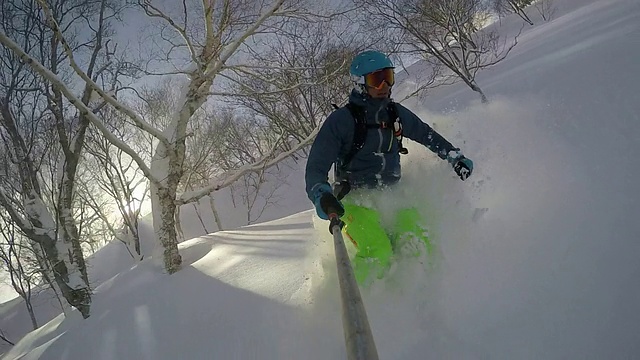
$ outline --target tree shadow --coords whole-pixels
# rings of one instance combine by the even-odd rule
[[[190,266],[172,275],[160,274],[156,268],[142,265],[114,279],[109,291],[96,294],[91,318],[83,321],[76,315],[63,320],[56,330],[39,339],[38,343],[48,346],[40,359],[74,360],[79,359],[285,359],[309,358],[308,353],[312,351],[321,356],[316,358],[329,358],[334,355],[314,344],[311,328],[302,325],[302,310],[246,290],[237,288],[209,276]]]
[[[216,244],[228,246],[230,251],[235,254],[249,255],[263,257],[279,257],[288,258],[304,256],[307,251],[307,243],[312,240],[313,235],[311,231],[289,231],[283,234],[276,234],[256,232],[243,228],[243,230],[227,231],[210,234],[199,238],[209,240]],[[293,229],[289,226],[285,226],[288,231]],[[301,229],[309,230],[308,225]]]
[[[237,230],[226,230],[222,232],[227,233],[231,233],[240,232],[244,233],[248,232],[263,231],[272,232],[282,230],[290,230],[309,229],[312,225],[306,222],[299,223],[275,224],[268,223],[252,225],[242,227]]]

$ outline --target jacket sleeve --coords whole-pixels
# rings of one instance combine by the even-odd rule
[[[435,153],[442,159],[446,160],[449,152],[459,150],[427,124],[423,122],[420,118],[404,106],[396,103],[397,113],[402,124],[402,130],[403,136],[422,144]]]
[[[353,126],[353,121],[346,121],[345,117],[350,116],[347,109],[342,108],[335,111],[326,119],[321,128],[312,145],[307,161],[305,172],[306,191],[310,200],[313,201],[313,187],[320,183],[328,183],[328,174],[331,167],[338,158],[343,148],[346,147],[346,138],[349,132],[348,125]]]

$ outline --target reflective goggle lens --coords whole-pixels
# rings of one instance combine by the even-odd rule
[[[383,86],[383,83],[386,82],[390,86],[394,86],[394,70],[391,68],[386,68],[381,70],[380,70],[365,75],[365,84],[370,87],[380,90]]]

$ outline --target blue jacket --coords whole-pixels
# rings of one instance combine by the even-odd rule
[[[337,175],[348,180],[352,188],[363,187],[374,187],[384,185],[390,185],[395,183],[401,178],[400,157],[398,150],[398,142],[393,135],[392,129],[369,129],[364,147],[358,151],[346,168],[346,173]],[[313,189],[317,184],[328,183],[328,172],[334,163],[340,164],[351,148],[355,129],[355,122],[349,110],[343,107],[330,114],[323,124],[312,146],[308,157],[305,176],[306,190],[309,197],[313,202]],[[457,149],[412,112],[403,106],[396,103],[397,114],[401,121],[404,137],[418,142],[424,145],[443,159],[446,159],[449,152]],[[365,111],[365,118],[368,124],[380,124],[388,120],[387,105],[391,99],[375,99],[354,89],[350,94],[349,102],[357,106],[361,106]]]

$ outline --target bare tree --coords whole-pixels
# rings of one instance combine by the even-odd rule
[[[550,21],[555,15],[557,8],[554,4],[553,0],[539,0],[534,2],[533,6],[537,9],[538,13],[540,14],[544,21]]]
[[[340,26],[328,20],[314,22],[298,21],[289,22],[284,29],[287,33],[275,37],[274,41],[258,48],[250,48],[253,54],[254,63],[251,68],[237,68],[232,79],[231,92],[236,93],[235,103],[251,111],[245,119],[245,126],[258,127],[261,118],[271,119],[263,133],[268,138],[260,140],[274,143],[281,141],[287,149],[289,142],[297,143],[309,136],[334,109],[332,103],[340,104],[346,99],[353,84],[349,79],[348,66],[354,55],[367,46],[358,36],[351,36],[344,41],[333,26]],[[240,138],[252,129],[240,129]],[[246,124],[252,120],[255,124]],[[354,30],[346,27],[345,31]]]
[[[246,114],[239,114],[228,111],[223,113],[218,117],[219,121],[214,127],[218,131],[209,153],[210,158],[215,159],[216,170],[223,173],[249,163],[254,163],[269,153],[274,145],[274,140],[279,138],[278,134],[272,134],[272,127],[257,117]],[[254,172],[245,174],[230,186],[230,192],[233,206],[237,208],[242,207],[246,209],[246,221],[248,225],[259,219],[266,209],[277,203],[277,190],[286,184],[279,164],[271,168],[267,168]],[[215,217],[217,212],[212,203],[212,208]]]
[[[253,224],[259,220],[270,207],[277,206],[281,196],[278,191],[287,185],[286,174],[281,170],[280,165],[259,173],[246,174],[243,178],[231,186],[231,192],[233,201],[235,206],[239,206],[236,196],[239,201],[246,210],[246,220],[247,224]]]
[[[533,0],[493,0],[493,8],[499,16],[504,16],[502,15],[513,13],[520,17],[523,20],[530,25],[534,25],[533,21],[530,18],[526,12],[525,9],[535,1]]]
[[[508,45],[501,40],[496,30],[483,29],[479,31],[481,25],[485,22],[488,14],[484,0],[461,0],[457,1],[441,0],[426,1],[420,0],[354,0],[367,10],[366,24],[386,24],[390,36],[394,36],[399,44],[399,53],[421,56],[424,61],[432,67],[433,74],[430,78],[438,77],[441,84],[462,81],[480,95],[482,102],[488,102],[487,98],[475,78],[479,71],[494,65],[504,59],[517,42],[517,35],[512,44]]]
[[[73,48],[66,39],[49,6],[42,0],[37,0],[46,16],[48,25],[59,39],[71,67],[78,76],[110,106],[125,114],[133,125],[153,135],[157,142],[153,158],[148,164],[126,143],[116,137],[104,124],[100,117],[67,86],[45,65],[26,52],[21,46],[0,32],[0,42],[58,89],[76,107],[83,118],[88,118],[110,142],[122,149],[135,160],[140,169],[150,181],[155,233],[163,247],[164,266],[170,274],[180,269],[181,259],[178,249],[174,215],[177,206],[195,201],[214,191],[230,185],[246,173],[270,167],[296,152],[297,148],[282,152],[280,148],[274,147],[269,155],[210,181],[206,187],[177,196],[178,184],[183,177],[188,125],[194,114],[212,95],[226,96],[213,90],[226,81],[223,74],[243,68],[256,69],[251,65],[243,65],[247,57],[251,58],[252,52],[246,52],[247,44],[260,42],[281,31],[284,24],[294,18],[314,18],[309,9],[322,7],[316,3],[290,0],[277,0],[203,1],[201,10],[193,9],[186,1],[176,14],[162,9],[151,2],[140,0],[138,4],[151,19],[159,21],[174,32],[175,36],[165,36],[167,32],[160,32],[158,36],[167,41],[168,46],[163,47],[165,63],[152,69],[146,69],[148,73],[175,74],[181,75],[183,83],[179,106],[172,111],[170,124],[161,130],[152,126],[133,109],[117,99],[105,84],[98,82],[79,66]],[[312,133],[297,144],[299,148],[308,145],[316,134]],[[178,70],[167,71],[168,66]]]
[[[78,224],[78,231],[82,250],[85,255],[92,254],[111,240],[113,235],[109,228],[109,223],[105,222],[101,212],[90,199],[99,198],[101,199],[105,197],[103,191],[95,184],[91,182],[94,176],[94,172],[84,164],[85,160],[82,160],[83,166],[79,168],[76,177],[76,191],[74,203],[75,204],[73,216],[76,220]],[[105,199],[100,201],[106,203]],[[107,206],[102,207],[107,209]]]
[[[92,88],[88,85],[76,90],[72,73],[64,68],[69,59],[61,46],[76,52],[83,60],[81,64],[75,63],[93,83],[100,83],[105,89],[114,90],[117,85],[117,72],[111,66],[113,50],[107,42],[111,33],[109,22],[120,15],[121,7],[107,0],[84,1],[78,0],[49,1],[51,8],[44,17],[40,9],[33,1],[3,2],[1,42],[3,67],[0,91],[0,126],[7,165],[0,179],[0,204],[25,236],[39,245],[51,266],[47,268],[64,298],[86,318],[90,314],[91,294],[81,241],[82,224],[78,222],[77,215],[75,182],[90,116],[104,106],[104,102],[92,102]],[[71,107],[65,96],[72,88],[80,93],[75,99],[84,108]],[[47,72],[37,75],[32,71],[34,62]],[[85,31],[83,37],[76,35],[82,27]]]
[[[32,323],[33,329],[38,329],[38,324],[32,302],[32,294],[34,286],[39,282],[39,266],[33,261],[34,255],[32,249],[17,230],[14,224],[10,222],[5,213],[0,218],[0,258],[6,267],[13,288],[19,296],[23,299]]]
[[[112,238],[116,239],[124,244],[132,257],[141,261],[142,255],[140,242],[139,223],[143,204],[148,199],[149,183],[131,157],[112,144],[99,132],[94,129],[88,133],[85,164],[90,168],[89,177],[79,185],[86,189],[82,195],[98,216]],[[123,119],[122,114],[109,107],[101,111],[102,118],[113,133],[121,139],[129,142],[141,154],[145,152],[145,140],[140,132],[132,131]]]

